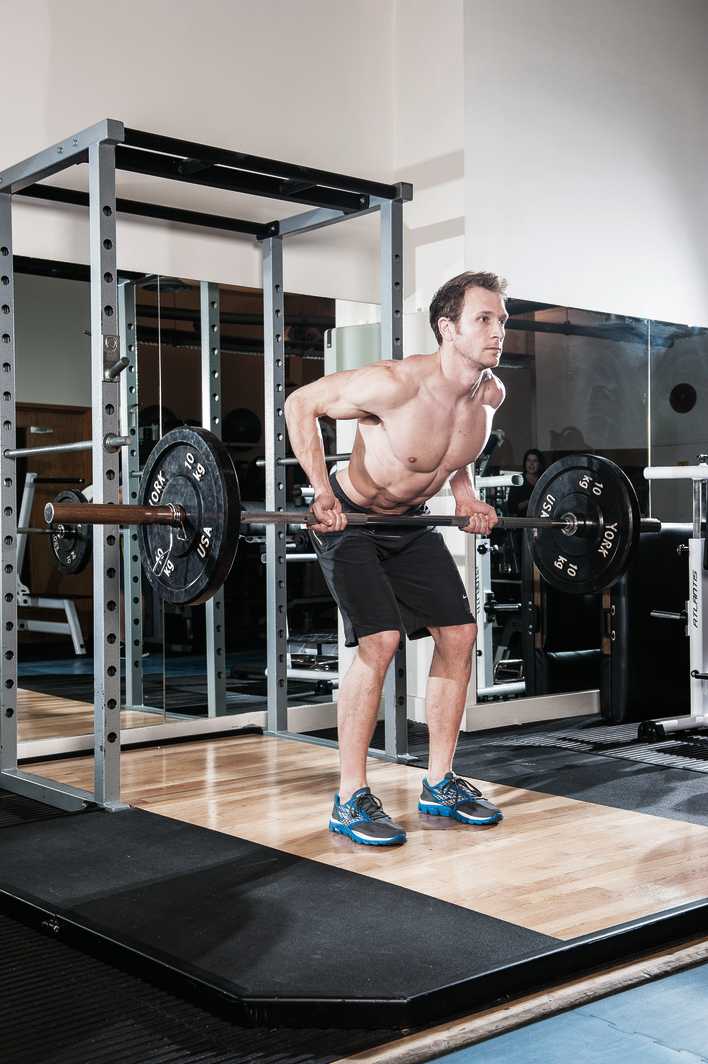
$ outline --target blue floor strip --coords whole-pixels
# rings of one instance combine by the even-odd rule
[[[705,1021],[708,996],[708,965],[703,965],[606,998],[435,1059],[443,1064],[588,1064],[708,1064],[708,1026]]]

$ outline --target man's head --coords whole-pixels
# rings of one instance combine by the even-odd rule
[[[438,290],[430,304],[430,323],[439,345],[452,345],[462,354],[491,368],[498,363],[504,336],[504,329],[507,318],[505,304],[506,280],[493,273],[468,271],[453,278]]]

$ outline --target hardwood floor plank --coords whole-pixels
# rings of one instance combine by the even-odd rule
[[[130,803],[161,814],[412,889],[565,940],[705,897],[708,893],[708,827],[546,794],[477,781],[485,792],[504,809],[505,821],[493,828],[469,828],[448,820],[419,816],[416,806],[423,770],[377,761],[370,762],[370,783],[390,814],[405,826],[410,838],[406,846],[388,850],[358,846],[326,829],[337,777],[337,750],[269,737],[251,736],[124,751],[122,759],[122,797]],[[51,764],[51,777],[83,787],[91,780],[91,765],[78,758]]]
[[[22,742],[93,734],[93,706],[88,703],[19,688],[17,694],[18,740]],[[121,710],[121,727],[128,728],[151,726],[164,722],[161,715],[132,710]]]

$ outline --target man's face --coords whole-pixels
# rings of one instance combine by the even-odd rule
[[[539,471],[540,466],[538,458],[536,454],[529,454],[526,459],[526,472],[532,475],[537,475]]]
[[[451,343],[462,356],[480,367],[493,369],[499,365],[508,317],[502,296],[477,287],[467,289],[461,314],[457,322],[453,322],[448,319],[440,319],[440,327],[444,339]]]

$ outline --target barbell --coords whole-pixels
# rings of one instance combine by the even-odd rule
[[[242,524],[312,525],[318,521],[310,511],[242,511],[237,475],[229,451],[217,437],[203,429],[182,426],[167,433],[150,453],[142,474],[137,505],[86,503],[78,493],[63,493],[45,507],[45,519],[55,532],[57,545],[66,537],[69,557],[86,541],[86,531],[95,525],[134,525],[140,528],[139,544],[141,561],[148,579],[161,598],[172,603],[195,604],[211,598],[224,583],[235,560]],[[661,522],[650,519],[641,520],[636,492],[625,473],[609,459],[581,453],[561,459],[543,472],[530,498],[526,517],[501,517],[497,528],[526,530],[534,563],[547,581],[560,590],[583,594],[608,589],[624,573],[641,530],[658,531]],[[464,527],[469,518],[455,515],[390,515],[347,513],[349,526]]]

